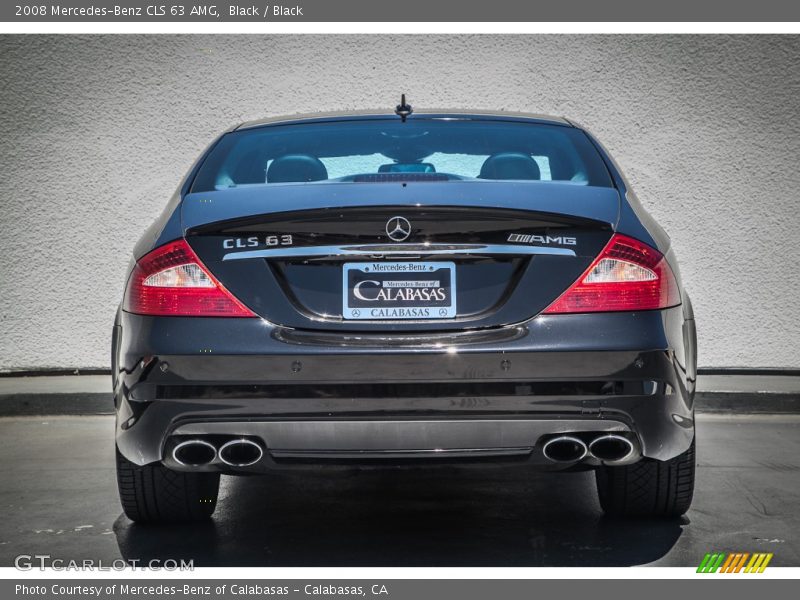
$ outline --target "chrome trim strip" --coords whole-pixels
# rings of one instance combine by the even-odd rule
[[[230,252],[223,256],[223,261],[257,258],[305,258],[361,256],[370,257],[421,255],[427,256],[436,255],[516,255],[520,256],[537,255],[557,255],[575,257],[576,251],[564,248],[502,244],[383,244],[294,247],[285,247],[246,251]]]
[[[332,451],[336,452],[371,451],[438,451],[476,449],[514,449],[534,447],[542,435],[584,432],[608,433],[630,431],[623,422],[604,419],[444,419],[438,420],[302,421],[251,421],[199,422],[180,425],[172,434],[177,435],[214,435],[257,436],[263,440],[268,450],[285,451]]]
[[[369,459],[413,459],[417,458],[434,459],[508,457],[525,456],[531,454],[533,448],[529,446],[518,448],[479,448],[449,449],[441,450],[437,449],[419,450],[375,450],[359,451],[337,450],[328,451],[300,450],[271,450],[270,455],[276,459]]]

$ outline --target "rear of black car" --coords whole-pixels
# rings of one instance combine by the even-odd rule
[[[629,198],[624,181],[604,152],[584,131],[564,121],[527,118],[431,114],[400,118],[368,115],[283,122],[244,127],[223,135],[190,173],[181,190],[138,249],[114,331],[115,391],[120,492],[127,515],[138,521],[158,521],[204,517],[214,511],[219,474],[250,474],[303,465],[480,463],[486,461],[524,461],[545,470],[596,468],[601,504],[609,513],[675,515],[688,509],[693,481],[693,396],[695,353],[693,316],[664,235]]]

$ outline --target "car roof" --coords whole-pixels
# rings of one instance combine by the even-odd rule
[[[574,126],[570,121],[563,117],[517,112],[480,110],[446,109],[415,109],[408,119],[421,118],[495,120],[531,122],[554,124],[570,127]],[[383,109],[369,110],[311,113],[272,117],[244,122],[233,128],[233,130],[249,129],[274,125],[282,125],[315,122],[359,120],[390,120],[399,118],[394,112]]]

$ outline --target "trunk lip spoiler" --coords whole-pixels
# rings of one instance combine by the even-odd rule
[[[508,244],[459,244],[437,243],[416,243],[412,244],[382,244],[336,245],[274,248],[246,251],[238,251],[226,253],[221,260],[226,261],[259,258],[310,258],[365,257],[370,258],[451,255],[513,256],[554,255],[576,257],[575,251],[570,249],[539,246],[527,246]]]

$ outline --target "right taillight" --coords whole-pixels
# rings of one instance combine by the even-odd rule
[[[574,284],[542,312],[546,314],[649,310],[666,308],[680,304],[680,295],[675,277],[668,263],[662,254],[648,245],[627,236],[615,233],[600,254]]]

